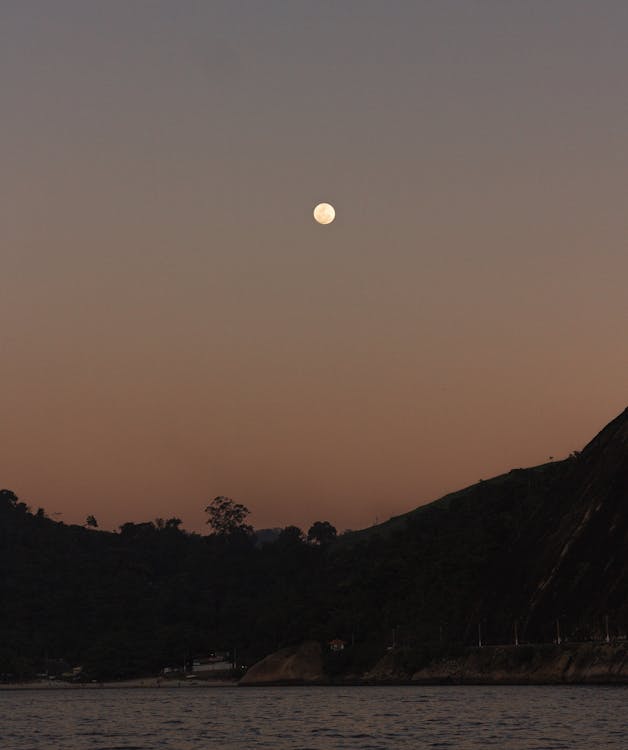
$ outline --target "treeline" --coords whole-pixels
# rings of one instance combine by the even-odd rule
[[[355,647],[352,653],[367,662],[391,645],[473,641],[473,625],[487,578],[496,578],[491,565],[524,515],[529,514],[540,498],[530,493],[527,479],[510,478],[510,491],[516,490],[505,508],[499,486],[488,483],[454,501],[455,511],[438,504],[427,506],[387,533],[337,534],[330,522],[316,522],[306,534],[293,525],[282,529],[271,543],[259,544],[242,505],[221,496],[208,505],[209,534],[185,533],[178,518],[122,525],[118,533],[67,525],[47,518],[43,510],[33,513],[9,491],[0,492],[0,552],[2,563],[2,612],[0,650],[0,673],[22,676],[40,671],[46,659],[63,658],[97,678],[119,678],[152,673],[212,651],[237,651],[239,663],[249,664],[279,647],[309,638],[324,641],[339,637]],[[85,525],[93,527],[98,523],[92,516]]]
[[[308,593],[324,576],[326,546],[336,537],[335,528],[327,522],[314,523],[307,537],[293,525],[281,530],[271,544],[259,544],[252,528],[245,521],[249,510],[227,498],[218,497],[207,508],[211,532],[205,536],[184,531],[178,518],[141,523],[124,523],[117,533],[96,530],[97,520],[89,516],[85,528],[53,521],[40,509],[34,513],[8,489],[0,493],[0,563],[1,567],[0,674],[24,677],[41,671],[48,660],[61,659],[84,668],[85,674],[100,678],[119,678],[157,672],[166,665],[188,663],[197,655],[236,649],[240,663],[248,663],[280,645],[312,632],[315,619],[308,605]]]

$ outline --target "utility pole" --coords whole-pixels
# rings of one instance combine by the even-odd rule
[[[607,614],[605,617],[605,628],[606,634],[605,639],[607,644],[610,643],[609,624],[609,618]]]
[[[481,648],[482,648],[482,639],[481,622],[479,622],[478,625],[478,647]]]
[[[518,627],[518,622],[519,621],[515,620],[514,625],[514,644],[517,648],[519,646]]]
[[[562,641],[560,631],[560,625],[558,617],[556,620],[556,645],[560,645]]]

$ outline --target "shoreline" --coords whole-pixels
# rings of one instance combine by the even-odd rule
[[[163,689],[167,690],[178,689],[206,689],[230,687],[234,687],[239,684],[234,680],[187,680],[166,680],[162,678],[150,677],[116,681],[74,683],[52,680],[33,680],[25,682],[15,682],[0,684],[0,691],[50,691],[67,690],[74,691],[91,690],[144,689]]]
[[[386,653],[368,672],[343,671],[333,676],[324,669],[320,644],[306,643],[298,647],[288,647],[265,657],[240,678],[190,679],[166,678],[161,675],[99,682],[68,682],[43,678],[21,682],[0,683],[0,690],[41,690],[165,689],[169,690],[192,689],[215,689],[229,687],[275,687],[308,686],[312,687],[395,686],[407,685],[426,686],[581,685],[628,686],[628,642],[509,646],[494,646],[468,649],[462,653],[436,658],[415,666],[408,664],[403,651]]]
[[[116,690],[135,690],[142,689],[153,690],[220,689],[237,687],[247,689],[279,688],[325,688],[378,687],[406,687],[411,686],[419,688],[434,687],[627,687],[628,679],[607,679],[574,681],[509,679],[483,679],[471,678],[454,680],[410,680],[323,682],[312,683],[295,681],[271,682],[249,685],[241,685],[236,682],[204,682],[196,683],[179,681],[165,684],[158,684],[156,680],[134,680],[115,682],[72,684],[38,681],[0,684],[0,692],[42,692]]]

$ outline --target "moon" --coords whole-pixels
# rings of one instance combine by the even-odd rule
[[[313,213],[314,219],[320,224],[326,225],[332,223],[335,218],[335,209],[330,203],[320,203],[314,208]]]

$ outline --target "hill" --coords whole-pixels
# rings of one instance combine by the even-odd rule
[[[167,665],[189,663],[195,656],[216,650],[237,652],[240,663],[249,664],[277,649],[308,640],[323,642],[337,637],[353,645],[325,668],[356,673],[369,667],[392,645],[420,652],[478,643],[512,643],[515,624],[521,641],[550,642],[558,636],[571,641],[607,637],[624,639],[628,630],[628,414],[626,409],[581,451],[565,460],[511,472],[477,484],[369,530],[349,533],[325,545],[308,544],[292,526],[265,545],[246,534],[200,536],[182,531],[177,520],[122,525],[118,534],[62,524],[31,510],[8,490],[0,491],[0,675],[28,676],[43,669],[48,660],[61,658],[84,667],[85,674],[99,678],[124,677],[153,673]]]

